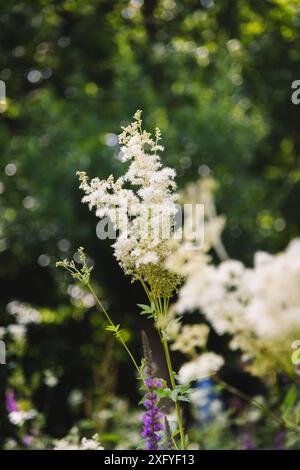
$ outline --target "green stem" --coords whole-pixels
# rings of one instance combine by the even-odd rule
[[[168,344],[167,340],[161,339],[163,346],[165,354],[171,385],[172,390],[175,390],[176,386],[171,360]],[[185,440],[184,430],[182,421],[180,405],[178,401],[179,400],[176,400],[175,405],[176,412],[178,425],[180,434],[181,446],[182,450],[186,449]]]
[[[106,316],[107,320],[112,327],[116,328],[116,326],[112,320],[111,319],[108,313],[104,307],[101,301],[98,297],[90,283],[86,284],[90,292],[98,305],[104,314]],[[133,355],[127,345],[123,339],[121,334],[118,338],[128,354],[135,368],[140,376],[142,377],[140,369]]]
[[[216,375],[211,376],[215,382],[231,393],[237,395],[243,400],[249,402],[266,414],[282,427],[287,430],[291,430],[299,432],[299,427],[296,427],[287,423],[282,419],[276,415],[267,407],[245,393],[239,390],[233,386],[229,384]]]
[[[168,311],[169,303],[169,298],[164,297],[163,302],[163,306],[160,298],[156,299],[152,296],[151,292],[142,278],[139,278],[140,281],[145,291],[148,298],[149,302],[154,304],[155,308],[156,316],[161,315],[166,315]],[[170,379],[171,385],[172,390],[175,390],[176,386],[171,360],[168,344],[167,340],[164,340],[161,332],[159,327],[157,327],[161,342],[163,346],[169,375]],[[182,449],[186,449],[184,430],[182,421],[180,405],[177,399],[175,405],[178,426],[180,435],[181,447]],[[178,447],[175,445],[176,449]]]

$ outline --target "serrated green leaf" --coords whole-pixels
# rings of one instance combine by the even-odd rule
[[[166,387],[164,388],[158,388],[156,391],[157,394],[159,398],[167,398],[169,399],[172,392],[172,390],[170,388]]]
[[[121,335],[120,324],[116,325],[110,325],[106,326],[105,330],[113,332],[116,337],[119,338],[120,338]]]
[[[141,304],[136,304],[143,310],[139,313],[142,314],[150,314],[154,315],[155,313],[155,306],[152,302],[151,305]]]
[[[145,304],[137,304],[137,306],[139,306],[142,310],[146,310],[149,309],[149,305]]]
[[[176,389],[175,389],[171,392],[170,397],[170,399],[174,402],[176,402],[178,400],[178,396],[180,392]]]

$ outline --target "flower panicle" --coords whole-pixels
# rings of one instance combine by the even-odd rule
[[[160,144],[161,136],[160,130],[156,128],[154,136],[142,128],[141,110],[137,110],[134,116],[133,122],[123,128],[119,136],[120,150],[120,161],[129,163],[123,175],[116,179],[111,174],[107,179],[94,178],[90,180],[87,174],[83,171],[77,172],[80,184],[80,188],[84,194],[82,202],[87,204],[90,210],[94,209],[96,214],[99,219],[109,218],[116,233],[113,245],[114,255],[125,273],[136,280],[143,279],[149,286],[151,290],[172,294],[176,290],[178,283],[178,278],[166,268],[166,261],[176,248],[170,241],[175,228],[175,217],[178,211],[176,204],[178,197],[175,180],[176,174],[174,169],[164,166],[158,153],[164,149]]]
[[[159,444],[162,439],[160,432],[164,430],[164,426],[162,422],[163,416],[159,408],[159,398],[156,390],[163,388],[163,381],[154,377],[154,371],[152,359],[152,354],[146,333],[142,330],[142,337],[144,353],[145,369],[145,376],[143,385],[145,389],[143,404],[146,410],[143,415],[143,430],[141,435],[145,440],[145,446],[146,450],[159,450],[160,448]]]

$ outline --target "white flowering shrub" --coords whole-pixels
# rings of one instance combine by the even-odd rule
[[[124,128],[119,138],[125,171],[117,180],[111,175],[106,180],[91,179],[83,172],[79,172],[80,188],[84,193],[83,200],[100,220],[110,219],[116,237],[112,245],[114,256],[126,275],[142,285],[148,300],[148,304],[138,304],[142,315],[153,321],[164,352],[169,379],[157,378],[147,335],[142,333],[144,354],[140,361],[131,350],[130,339],[121,325],[114,322],[91,279],[93,267],[82,247],[73,259],[56,263],[71,274],[73,282],[66,287],[74,309],[83,310],[97,306],[104,315],[105,329],[113,334],[130,358],[140,381],[145,411],[130,410],[123,400],[106,399],[106,408],[91,410],[88,438],[84,428],[74,427],[61,439],[53,438],[44,433],[44,416],[34,407],[33,393],[38,383],[53,390],[60,382],[60,369],[46,368],[33,378],[30,393],[26,381],[26,373],[20,367],[12,368],[6,393],[7,418],[13,434],[5,440],[4,447],[8,449],[101,450],[108,445],[118,449],[146,448],[150,450],[214,448],[221,447],[254,448],[252,427],[269,416],[272,424],[267,423],[279,449],[284,443],[293,449],[298,445],[300,407],[295,386],[288,389],[284,401],[278,399],[276,412],[271,411],[266,398],[260,395],[252,397],[225,381],[223,371],[228,366],[226,351],[221,355],[208,350],[211,328],[217,335],[229,337],[229,346],[241,360],[242,366],[268,383],[284,373],[297,382],[297,370],[291,360],[291,345],[300,332],[300,240],[294,239],[283,252],[275,255],[261,252],[255,254],[253,267],[246,267],[241,261],[229,259],[221,238],[226,218],[217,214],[214,198],[217,182],[208,177],[177,192],[174,169],[164,167],[159,154],[164,148],[160,145],[160,132],[157,128],[154,138],[142,128],[141,112],[137,111],[132,124]],[[20,360],[28,345],[29,331],[57,318],[49,309],[39,309],[13,299],[6,308],[10,320],[6,326],[0,328],[0,338],[8,342],[8,351]],[[251,402],[235,419],[231,410],[223,406],[221,388],[245,402]],[[87,403],[83,392],[74,388],[68,396],[70,407],[76,408]],[[183,227],[176,227],[177,201],[188,204]],[[187,428],[182,405],[188,402],[197,426]],[[176,373],[173,368],[171,352],[179,353],[184,360]],[[187,313],[201,311],[201,322],[190,323]],[[242,430],[237,440],[227,432],[232,424]],[[199,213],[193,211],[193,205],[203,203],[204,216],[198,221]],[[160,406],[162,398],[172,405],[166,410]],[[111,429],[112,433],[105,434],[104,429]],[[200,237],[195,227],[205,235]],[[216,262],[212,252],[220,259]],[[140,420],[144,427],[140,433]],[[110,365],[106,364],[106,376]]]
[[[202,380],[214,379],[219,385],[243,400],[247,400],[261,412],[268,415],[280,426],[294,432],[298,427],[298,420],[293,422],[272,413],[260,398],[252,398],[226,382],[217,374],[226,363],[225,358],[206,349],[211,325],[218,335],[230,335],[230,349],[242,351],[242,359],[253,373],[265,377],[275,376],[281,370],[296,377],[296,371],[290,360],[288,352],[294,334],[300,333],[300,298],[299,294],[300,264],[300,241],[294,240],[285,252],[274,256],[262,253],[256,254],[254,268],[247,268],[239,261],[229,259],[221,238],[226,218],[217,214],[214,200],[215,182],[210,177],[190,186],[181,194],[176,193],[175,170],[163,166],[158,152],[164,150],[160,143],[160,132],[157,128],[154,138],[142,128],[141,111],[134,114],[134,121],[120,133],[121,159],[127,166],[124,175],[116,179],[112,175],[104,180],[97,178],[90,180],[85,172],[78,172],[83,199],[101,220],[109,218],[116,235],[113,245],[114,255],[127,276],[141,283],[150,304],[139,304],[143,314],[154,321],[164,352],[169,375],[170,389],[165,380],[155,378],[149,346],[143,333],[144,359],[141,363],[134,357],[121,326],[113,321],[92,285],[91,276],[92,269],[82,247],[78,251],[77,262],[65,260],[57,263],[85,286],[108,322],[106,329],[114,334],[129,356],[143,385],[145,411],[143,418],[144,427],[142,434],[148,450],[163,448],[187,449],[188,436],[183,421],[181,402],[193,400],[199,396],[191,386],[201,387]],[[193,211],[188,211],[184,229],[188,237],[179,239],[183,229],[175,230],[176,203],[179,199],[190,204],[203,203],[205,216],[200,223]],[[162,397],[173,401],[176,420],[170,424],[166,416],[162,424],[163,416],[158,406]],[[218,398],[214,397],[209,415],[222,418],[218,421],[225,426],[227,419]],[[173,369],[170,351],[179,351],[187,357],[177,375]],[[184,313],[199,310],[208,323],[188,324]],[[78,448],[96,445],[85,440],[77,444]],[[211,253],[212,249],[220,260],[219,264],[213,263]],[[170,300],[179,289],[177,302],[170,307]],[[194,230],[195,226],[204,231],[204,239]],[[288,410],[292,409],[295,399],[289,398]]]
[[[234,350],[242,350],[242,358],[251,372],[263,376],[273,376],[282,371],[295,375],[295,369],[290,359],[290,351],[292,340],[300,336],[300,239],[294,239],[284,252],[274,255],[258,251],[255,255],[253,268],[246,267],[241,261],[228,259],[221,240],[222,224],[218,223],[218,218],[214,208],[210,212],[212,219],[209,223],[207,244],[199,248],[199,252],[194,256],[185,256],[184,262],[179,258],[171,260],[171,266],[184,276],[185,280],[179,291],[179,296],[174,309],[178,315],[197,310],[201,311],[219,335],[229,334],[231,338],[229,345]],[[189,188],[188,197],[194,190],[193,199],[205,198],[209,202],[207,207],[212,207],[212,196],[203,195],[203,182],[199,190],[199,184]],[[224,259],[216,266],[207,253],[213,247]],[[211,237],[211,226],[218,227]],[[204,182],[206,189],[209,186]],[[217,221],[213,221],[216,215]]]

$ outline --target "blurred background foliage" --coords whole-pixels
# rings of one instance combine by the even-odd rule
[[[42,0],[18,1],[7,0],[0,5],[0,78],[6,83],[7,101],[1,104],[0,127],[1,162],[0,185],[0,239],[1,327],[9,322],[8,303],[15,299],[29,303],[42,312],[42,324],[30,326],[28,345],[19,358],[16,351],[8,351],[12,358],[1,371],[1,397],[8,383],[28,395],[46,416],[47,432],[62,436],[76,420],[88,418],[92,402],[99,400],[104,366],[116,374],[107,385],[108,395],[116,390],[123,396],[134,395],[134,387],[128,379],[127,361],[101,330],[101,319],[88,298],[55,268],[56,260],[72,255],[79,245],[85,246],[95,265],[94,279],[113,316],[121,321],[139,349],[136,303],[143,300],[141,291],[124,278],[112,256],[109,244],[98,240],[95,229],[96,220],[80,202],[81,197],[75,172],[80,169],[100,178],[122,171],[118,156],[117,136],[121,126],[129,121],[136,109],[143,109],[146,128],[153,129],[157,124],[162,130],[166,162],[177,169],[179,187],[202,176],[214,175],[220,185],[217,197],[218,210],[228,218],[224,238],[229,254],[250,264],[255,250],[262,249],[274,252],[283,248],[291,238],[300,234],[299,108],[291,103],[291,83],[300,77],[300,0],[274,0],[115,0]],[[58,386],[48,388],[43,385],[44,369],[54,369],[59,377]],[[73,389],[84,392],[85,400],[75,412],[67,399]],[[23,369],[17,372],[21,360]]]

